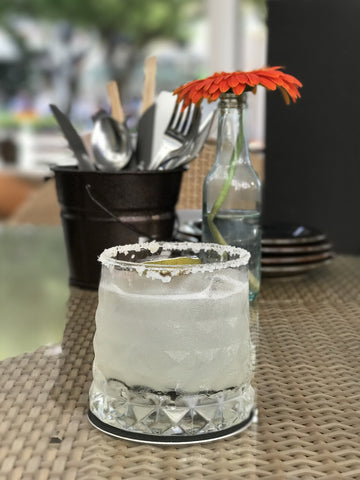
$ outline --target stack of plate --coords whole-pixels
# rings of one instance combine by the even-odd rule
[[[325,234],[310,227],[289,225],[270,226],[262,226],[262,264],[261,268],[263,276],[280,276],[300,274],[322,266],[330,262],[334,254],[332,245],[328,240]],[[190,221],[180,225],[174,239],[180,241],[192,241],[197,242],[201,241],[201,220]]]
[[[330,262],[334,254],[332,245],[328,240],[325,234],[309,227],[288,225],[278,225],[280,226],[263,227],[262,248],[262,272],[264,276],[277,276],[299,274],[312,270]]]

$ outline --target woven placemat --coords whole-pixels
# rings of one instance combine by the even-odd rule
[[[213,164],[215,159],[216,143],[210,139],[204,146],[199,156],[188,165],[188,170],[183,175],[179,198],[176,209],[202,209],[202,203],[203,183],[205,178]]]
[[[336,303],[341,302],[345,303],[352,302],[360,304],[360,256],[341,255],[332,260],[329,265],[324,265],[303,275],[297,275],[293,277],[286,276],[282,277],[264,277],[262,283],[263,287],[261,292],[260,301],[268,303],[281,301],[285,302],[302,302],[307,304],[311,303],[326,302]]]
[[[239,479],[356,479],[360,479],[360,386],[360,352],[359,257],[338,257],[328,266],[311,275],[287,278],[284,283],[276,279],[265,279],[258,303],[252,308],[252,332],[257,351],[256,369],[254,382],[257,392],[258,421],[239,435],[211,443],[186,446],[154,446],[138,444],[112,438],[91,427],[86,417],[93,355],[92,342],[97,293],[73,289],[69,299],[67,324],[62,347],[46,347],[33,353],[6,360],[0,364],[0,480],[32,479],[41,480],[101,479],[214,480]]]
[[[203,184],[206,177],[214,163],[216,151],[216,139],[209,138],[205,144],[199,156],[188,165],[188,169],[183,175],[179,199],[177,205],[177,209],[202,209]],[[262,183],[264,180],[264,168],[265,156],[263,152],[257,151],[250,151],[250,160]]]

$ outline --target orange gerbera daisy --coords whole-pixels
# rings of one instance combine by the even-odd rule
[[[302,87],[301,82],[291,75],[282,72],[280,66],[259,69],[247,72],[237,71],[230,73],[223,72],[214,74],[204,79],[195,80],[181,86],[174,90],[174,95],[178,96],[178,102],[184,101],[183,110],[191,103],[199,104],[205,98],[210,102],[217,100],[222,93],[228,92],[232,92],[236,95],[240,95],[245,92],[250,91],[256,94],[256,89],[259,84],[269,90],[275,90],[279,88],[287,104],[292,100],[295,102],[301,96],[297,88]]]

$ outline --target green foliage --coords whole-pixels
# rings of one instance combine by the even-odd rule
[[[197,14],[201,10],[202,0],[87,0],[83,1],[75,0],[0,0],[0,18],[10,14],[23,14],[40,19],[59,20],[66,20],[78,25],[97,28],[105,36],[117,32],[126,37],[132,42],[140,46],[153,38],[169,36],[183,41],[185,32],[185,21]]]
[[[0,129],[12,129],[16,130],[22,125],[26,124],[31,125],[32,129],[36,131],[36,130],[43,131],[46,129],[57,129],[58,127],[57,123],[52,115],[40,116],[32,118],[24,119],[13,114],[5,111],[0,113]]]

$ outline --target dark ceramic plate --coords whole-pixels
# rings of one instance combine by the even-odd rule
[[[307,255],[295,255],[273,256],[262,256],[262,265],[267,265],[300,264],[305,264],[312,263],[327,259],[332,257],[332,251],[326,251],[328,252],[323,252]]]
[[[262,245],[295,245],[322,242],[326,240],[326,235],[323,233],[313,228],[300,225],[278,224],[280,225],[264,226],[262,228]]]
[[[328,264],[332,261],[332,257],[327,258],[327,259],[320,261],[295,265],[262,265],[261,270],[263,277],[276,277],[283,276],[296,275],[303,274]]]
[[[332,250],[333,246],[330,242],[324,242],[309,244],[293,245],[289,246],[285,245],[262,245],[262,255],[278,255],[301,254],[306,254],[318,252],[324,252]]]

